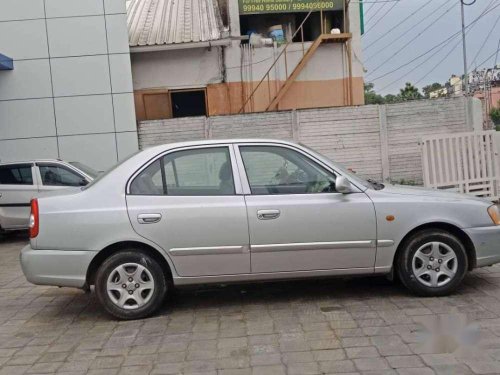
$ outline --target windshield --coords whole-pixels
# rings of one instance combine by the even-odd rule
[[[379,190],[383,189],[384,185],[380,183],[370,179],[366,180],[340,164],[336,162],[334,162],[329,158],[313,150],[304,144],[300,143],[301,146],[306,149],[312,154],[318,156],[323,159],[325,159],[331,163],[335,170],[337,170],[343,174],[349,177],[354,183],[362,186],[368,188]]]
[[[86,165],[79,162],[70,162],[68,163],[75,167],[89,176],[93,179],[97,178],[97,177],[101,172],[96,171],[90,167]]]

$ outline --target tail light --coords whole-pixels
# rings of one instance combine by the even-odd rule
[[[36,199],[32,199],[31,202],[31,210],[29,222],[29,228],[30,238],[34,238],[38,236],[39,232],[39,211],[38,200]]]

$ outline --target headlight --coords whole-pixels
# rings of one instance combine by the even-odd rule
[[[493,205],[488,208],[488,212],[491,218],[495,225],[500,225],[500,210],[498,205]]]

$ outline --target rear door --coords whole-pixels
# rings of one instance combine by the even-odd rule
[[[23,229],[28,228],[30,208],[30,202],[37,192],[37,188],[33,164],[29,163],[21,163],[19,164],[12,164],[0,166],[0,226],[6,230]]]
[[[250,262],[248,230],[245,201],[241,191],[241,184],[236,170],[232,145],[215,145],[177,149],[160,156],[135,174],[129,183],[127,194],[127,205],[131,223],[137,233],[161,246],[170,255],[179,276],[208,276],[250,273]]]

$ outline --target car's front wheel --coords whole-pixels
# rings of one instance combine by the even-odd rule
[[[129,249],[114,254],[105,260],[99,268],[96,275],[95,290],[99,300],[107,312],[121,319],[139,319],[152,315],[161,305],[166,294],[167,286],[165,275],[157,261],[146,253],[133,249]]]
[[[462,281],[468,269],[468,260],[465,247],[457,237],[447,232],[440,230],[425,230],[414,235],[405,242],[397,260],[397,270],[399,278],[407,288],[419,295],[426,296],[439,296],[446,295],[454,291]]]

